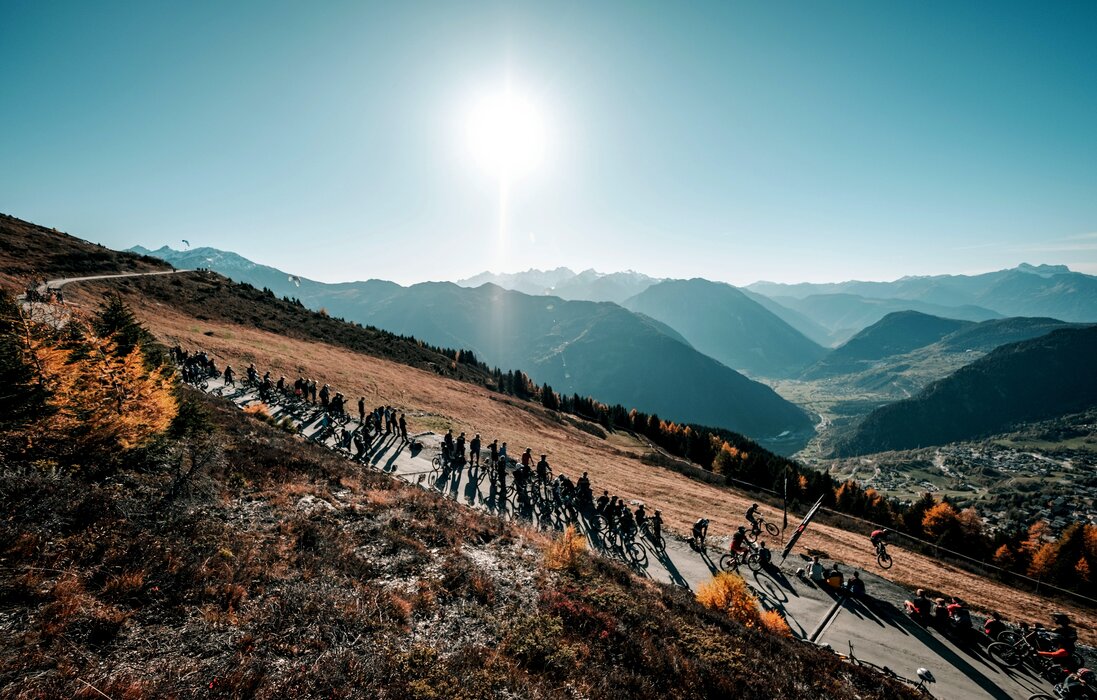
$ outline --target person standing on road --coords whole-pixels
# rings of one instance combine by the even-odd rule
[[[366,413],[364,397],[360,397],[357,404],[359,416],[360,416],[360,422],[363,426],[365,423],[365,415]]]
[[[498,439],[494,439],[489,445],[489,460],[493,465],[498,463],[499,452]]]
[[[476,433],[470,444],[470,460],[473,466],[479,466],[480,462],[481,440],[480,434]]]
[[[227,365],[224,371],[224,381],[226,386],[231,386],[235,388],[235,379],[234,381],[235,374],[231,366]]]
[[[407,434],[407,430],[406,415],[401,412],[399,420],[399,429],[402,442],[406,444],[409,442]]]

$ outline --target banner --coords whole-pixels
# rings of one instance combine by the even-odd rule
[[[787,543],[782,553],[782,561],[785,560],[795,544],[806,528],[813,517],[821,506],[824,498],[821,496],[807,513],[804,518]]]
[[[788,509],[787,496],[788,474],[788,468],[786,467],[784,472],[783,491],[783,519],[782,532],[788,528]]]

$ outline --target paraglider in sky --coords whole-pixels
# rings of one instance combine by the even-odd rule
[[[187,240],[186,239],[182,239],[182,242],[187,249],[189,249],[190,245],[190,242]]]
[[[294,286],[300,287],[300,280],[299,276],[291,275],[287,278],[296,285]]]

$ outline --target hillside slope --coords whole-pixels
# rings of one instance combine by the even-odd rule
[[[868,368],[875,362],[891,356],[900,355],[936,342],[948,335],[968,326],[971,322],[942,318],[913,311],[892,312],[859,333],[802,373],[803,378],[812,379],[860,371]]]
[[[678,340],[677,333],[667,333],[664,325],[614,304],[564,300],[554,297],[524,295],[488,283],[472,289],[449,283],[423,283],[405,287],[377,280],[330,285],[303,279],[291,281],[289,274],[254,263],[232,253],[202,249],[183,253],[162,249],[154,252],[179,265],[204,260],[206,266],[242,281],[272,289],[276,294],[296,297],[312,308],[323,308],[330,314],[424,340],[439,346],[471,349],[478,358],[498,367],[523,369],[539,384],[548,383],[556,391],[567,394],[578,393],[645,411],[675,416],[679,420],[725,428],[763,440],[785,433],[809,433],[812,425],[806,414],[765,386],[752,381]]]
[[[4,261],[0,269],[0,282],[20,291],[32,278],[72,276],[165,270],[172,269],[162,259],[130,253],[121,253],[74,237],[56,230],[27,222],[5,214],[0,214],[0,260]]]
[[[915,397],[874,410],[835,449],[836,454],[845,456],[941,444],[1004,432],[1013,424],[1080,412],[1097,405],[1097,335],[1097,327],[1057,330],[1045,336],[1001,347],[950,376],[932,384]]]
[[[731,285],[699,279],[685,280],[668,280],[652,286],[623,303],[626,308],[655,318],[676,329],[697,349],[729,367],[754,375],[770,377],[787,377],[798,373],[823,355],[824,350],[781,319]]]

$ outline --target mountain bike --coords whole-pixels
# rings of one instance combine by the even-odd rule
[[[721,570],[727,572],[738,571],[739,567],[744,564],[753,572],[759,572],[763,566],[756,550],[747,550],[742,552],[729,552],[724,554],[719,561],[719,566]]]
[[[893,560],[889,553],[887,552],[886,543],[880,541],[876,546],[876,561],[879,566],[884,569],[888,569],[893,565]]]
[[[666,547],[666,542],[665,538],[661,533],[656,537],[653,525],[651,523],[651,519],[645,519],[641,527],[641,531],[646,538],[650,541],[657,551],[665,551]]]
[[[779,537],[781,530],[776,524],[768,522],[763,517],[757,517],[756,522],[747,533],[747,540],[752,543],[756,542],[758,537],[763,531],[772,537]]]

